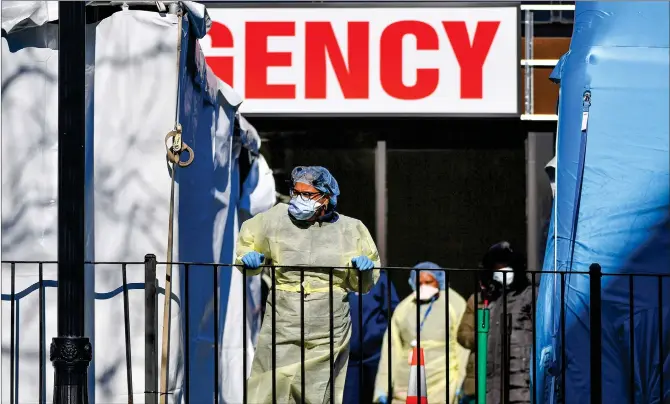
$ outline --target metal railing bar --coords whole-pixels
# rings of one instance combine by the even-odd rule
[[[169,264],[176,265],[207,266],[230,267],[242,267],[241,264],[189,261],[160,261],[156,260],[156,265],[165,265]],[[258,268],[279,268],[310,271],[316,269],[352,269],[348,266],[319,266],[279,265],[262,265]],[[85,261],[84,264],[103,265],[118,265],[122,264],[133,265],[144,265],[145,261],[121,261]],[[22,260],[2,260],[0,263],[5,264],[34,264],[57,265],[58,261]],[[527,269],[526,273],[557,273],[588,274],[588,271],[562,270],[564,271],[555,270],[551,269]],[[667,276],[667,273],[655,273],[651,272],[639,273],[634,273],[621,272],[617,273],[609,273],[609,275],[662,276]],[[375,269],[384,270],[400,270],[405,271],[414,269],[413,267],[403,266],[382,266]],[[478,271],[479,268],[448,268],[441,268],[451,272],[471,272]]]
[[[590,331],[590,364],[591,404],[602,404],[602,348],[602,323],[601,300],[601,268],[599,264],[594,263],[590,265],[590,273],[589,277],[590,287],[589,293],[590,297],[590,310],[589,308],[590,321],[589,325]]]
[[[305,267],[301,266],[279,266],[261,265],[260,269],[266,269],[276,268],[289,269],[297,271],[329,270],[334,269],[350,269],[346,267],[314,266]],[[205,262],[186,262],[179,261],[167,262],[155,261],[156,265],[165,265],[169,264],[174,265],[205,266],[230,267],[242,267],[238,264],[209,263]],[[628,277],[632,276],[637,277],[669,277],[670,274],[666,273],[651,272],[639,273],[620,272],[618,273],[602,273],[601,276],[607,276],[614,277],[619,276]],[[551,269],[546,270],[525,270],[529,274],[553,274],[558,275],[562,274],[589,275],[590,271],[555,271]],[[104,261],[98,262],[90,261],[86,261],[85,264],[90,265],[143,265],[147,262],[123,261]],[[57,261],[21,261],[23,260],[11,261],[8,260],[0,262],[1,264],[36,265],[57,265]],[[450,272],[475,272],[480,269],[475,268],[442,268]],[[405,271],[413,269],[413,267],[379,267],[378,270],[395,271]]]
[[[145,404],[158,404],[158,361],[157,332],[158,326],[157,322],[158,304],[156,285],[156,257],[152,254],[146,254],[144,263],[145,267]]]
[[[276,371],[276,332],[271,332],[271,340],[272,362],[272,402],[275,403],[277,398]],[[271,314],[272,330],[276,330],[276,277],[274,268],[271,268],[271,292],[272,312]]]
[[[184,288],[184,297],[183,301],[184,309],[184,333],[185,337],[184,356],[185,361],[184,364],[184,400],[185,404],[190,403],[190,345],[191,341],[190,334],[189,298],[190,294],[189,287],[190,289],[189,274],[190,265],[185,263]]]
[[[619,276],[624,277],[631,277],[629,276],[646,278],[651,277],[670,277],[670,273],[634,273],[636,274],[630,273],[603,273],[599,276],[603,277],[606,276],[614,277]]]
[[[572,286],[567,284],[567,274],[588,274],[591,282],[591,379],[591,404],[601,404],[602,392],[596,390],[601,386],[599,378],[594,379],[593,370],[599,369],[601,356],[600,343],[594,345],[594,338],[602,335],[601,298],[602,276],[624,276],[628,278],[629,298],[629,336],[630,342],[629,399],[632,403],[636,399],[635,346],[635,277],[655,277],[658,281],[658,317],[660,400],[664,399],[663,361],[667,350],[663,344],[663,280],[670,274],[652,273],[602,273],[599,264],[592,264],[588,271],[529,270],[531,281],[532,362],[531,373],[537,381],[537,305],[536,274],[550,274],[560,277],[560,398],[566,400],[568,360],[566,352],[566,293]],[[48,261],[2,261],[11,266],[11,292],[8,299],[11,303],[10,368],[10,404],[17,402],[18,348],[18,308],[20,298],[16,289],[16,264],[34,264],[38,265],[39,333],[39,403],[45,402],[46,377],[44,372],[45,362],[45,289],[50,281],[45,281],[43,272],[44,264],[57,263]],[[158,396],[158,362],[156,342],[158,293],[155,256],[147,255],[143,263],[145,268],[145,403],[156,403]],[[192,265],[208,265],[213,267],[215,316],[214,321],[214,380],[215,404],[220,401],[220,386],[218,382],[220,367],[219,268],[238,266],[231,264],[176,263],[171,264],[185,266],[184,314],[185,320],[185,403],[189,402],[190,361],[189,274]],[[300,272],[301,315],[301,402],[306,402],[306,374],[305,323],[306,309],[305,272],[321,268],[328,270],[329,297],[330,401],[335,403],[335,395],[334,308],[334,267],[307,267],[283,266]],[[511,354],[510,340],[513,327],[508,306],[511,292],[502,287],[502,312],[501,323],[503,342],[500,401],[509,402]],[[128,265],[141,264],[132,262],[88,262],[88,264],[121,265],[124,320],[124,328],[128,402],[133,403],[132,359],[129,311],[129,291],[132,287],[127,278]],[[243,355],[243,402],[247,402],[247,304],[248,293],[246,275],[243,270]],[[426,320],[420,302],[419,286],[421,269],[415,271],[416,319],[416,347],[417,363],[421,357],[421,323]],[[463,274],[471,272],[475,273],[474,309],[476,322],[480,296],[479,269],[445,269],[446,294],[451,273]],[[450,396],[450,366],[449,343],[451,337],[450,316],[447,308],[444,315],[447,326],[446,363],[446,398]],[[272,387],[273,401],[277,400],[276,373],[277,365],[276,334],[272,332]],[[276,330],[276,289],[275,266],[262,266],[272,269],[272,329]],[[393,390],[392,369],[393,350],[389,339],[388,344],[388,399],[392,399]],[[418,362],[416,369],[416,393],[418,397],[426,394],[422,375],[425,371]],[[391,336],[392,318],[391,304],[392,290],[389,280],[386,291],[388,305],[387,334]],[[363,271],[358,270],[358,301],[361,308],[363,304]],[[362,395],[367,378],[361,373],[358,378],[359,392]],[[380,267],[384,271],[405,271],[413,269],[409,267]],[[536,385],[530,385],[532,403],[537,399]],[[357,318],[362,332],[363,324],[362,312],[360,309]],[[475,364],[479,354],[486,354],[478,351],[476,342],[474,348]],[[479,369],[475,365],[475,388],[477,389]],[[503,284],[510,274],[503,271]],[[363,332],[358,340],[363,345]]]
[[[242,329],[242,355],[243,373],[242,378],[243,390],[242,392],[243,404],[247,404],[247,344],[246,346],[247,338],[247,327],[248,323],[247,316],[247,285],[246,270],[242,267],[242,292],[243,296],[242,303],[242,316],[243,320]]]
[[[636,392],[635,373],[635,326],[634,285],[634,276],[630,275],[629,280],[629,318],[630,316],[629,325],[630,353],[630,366],[629,370],[630,376],[630,403],[635,403]]]
[[[566,384],[567,362],[566,350],[565,315],[565,296],[566,284],[565,273],[560,273],[560,294],[561,298],[560,315],[561,343],[561,367],[560,396],[565,403],[566,391]]]
[[[501,381],[500,398],[501,402],[506,404],[509,402],[508,397],[509,383],[508,342],[508,324],[507,317],[508,313],[507,306],[507,294],[506,281],[508,273],[503,271],[502,302],[503,309],[502,318],[500,319],[502,327],[500,328],[502,344],[501,373],[500,371]]]
[[[335,393],[334,362],[334,316],[333,312],[334,308],[334,294],[333,290],[334,276],[334,270],[329,270],[329,324],[330,328],[329,333],[329,347],[330,355],[329,359],[330,373],[330,381],[329,385],[330,389],[330,400],[331,404],[335,404]]]
[[[445,403],[449,403],[450,393],[450,352],[451,330],[450,314],[448,301],[449,297],[449,272],[445,270],[445,289],[444,293],[447,295],[443,297],[446,299],[445,316],[445,326],[447,330],[446,347],[446,370],[447,368],[446,377],[446,392]]]
[[[45,346],[46,342],[45,333],[45,310],[44,291],[43,268],[43,264],[39,263],[38,272],[39,294],[38,300],[39,310],[39,388],[39,403],[46,403],[45,384]]]
[[[220,337],[219,328],[219,288],[218,265],[213,265],[213,288],[214,296],[213,294],[214,316],[214,387],[214,403],[219,404],[219,361],[220,357],[219,348],[219,335]]]
[[[33,265],[42,264],[51,264],[55,265],[59,263],[56,261],[50,261],[28,260],[2,260],[0,263],[5,264],[35,264]],[[88,263],[90,262],[86,262],[84,263]],[[118,265],[118,261],[116,264]]]
[[[392,299],[392,288],[391,280],[387,271],[387,291],[386,289],[387,297],[387,332],[386,330],[387,338],[387,359],[388,357],[387,366],[387,399],[392,402],[393,398],[392,377],[392,365],[393,359],[391,335],[392,337],[392,314],[393,314],[391,305]]]
[[[659,396],[659,402],[662,403],[664,402],[664,369],[663,365],[665,356],[664,355],[664,345],[663,341],[664,339],[663,316],[663,277],[659,276],[658,279],[658,321],[659,325],[658,329],[659,357],[658,356],[659,364],[659,385],[660,389]]]
[[[132,362],[130,330],[129,305],[128,287],[127,280],[127,264],[122,264],[121,269],[122,275],[123,297],[124,323],[125,350],[126,362],[128,404],[133,404],[133,392],[132,369]]]
[[[301,377],[300,380],[300,392],[301,396],[300,401],[302,404],[306,404],[305,395],[305,325],[305,304],[304,271],[300,271],[300,331],[301,329],[300,338],[301,343],[300,352],[301,361],[300,370]]]
[[[421,386],[421,350],[420,336],[421,332],[421,319],[420,288],[420,274],[421,270],[417,269],[415,272],[415,289],[416,297],[415,301],[416,305],[416,349],[415,351],[417,364],[416,369],[416,392],[417,400],[421,400],[422,395]]]
[[[512,320],[512,314],[508,313],[505,319],[506,323],[506,349],[505,367],[506,379],[506,385],[504,389],[504,396],[505,400],[504,403],[509,403],[510,401],[511,372],[511,342]]]
[[[358,316],[357,320],[359,324],[359,345],[362,351],[358,359],[360,371],[359,372],[359,381],[358,379],[359,386],[358,390],[359,396],[359,403],[362,403],[363,399],[364,383],[364,377],[363,356],[362,352],[364,352],[363,347],[363,336],[364,332],[363,327],[363,280],[364,272],[358,269],[358,292],[357,296],[358,302]]]
[[[339,266],[335,267],[331,266],[291,266],[261,265],[258,269],[266,269],[277,268],[288,269],[298,271],[305,271],[339,269],[351,269],[346,266]],[[174,261],[170,262],[164,261],[156,261],[156,265],[180,265],[201,266],[234,267],[240,267],[243,265],[237,264],[216,263],[210,262],[184,261]],[[118,265],[125,264],[129,266],[136,265],[143,265],[147,262],[125,261],[85,261],[84,263],[90,265]],[[37,265],[41,264],[50,265],[58,265],[57,261],[4,260],[0,262],[3,264],[30,264]],[[562,273],[571,274],[581,274],[588,275],[590,271],[556,271],[552,269],[534,270],[528,268],[527,273],[547,273],[558,274]],[[667,276],[670,274],[664,273],[633,273],[622,272],[618,273],[614,273],[602,274],[609,276],[630,276],[628,275],[653,277],[660,276]],[[391,270],[406,271],[414,269],[413,267],[394,266],[378,267],[377,269],[390,271]],[[451,272],[474,272],[480,270],[477,268],[444,268],[442,269]]]
[[[10,285],[11,301],[10,308],[11,312],[10,319],[10,404],[14,404],[15,402],[15,338],[15,329],[16,325],[15,312],[15,264],[11,263],[11,275]]]
[[[532,378],[533,383],[531,383],[531,403],[537,403],[536,390],[537,376],[537,366],[536,362],[537,354],[537,335],[536,328],[537,324],[536,313],[536,306],[537,308],[536,297],[537,292],[536,289],[536,280],[535,273],[531,273],[531,294],[532,292],[531,311],[532,337],[533,344],[532,345],[532,353],[531,357],[532,365]]]

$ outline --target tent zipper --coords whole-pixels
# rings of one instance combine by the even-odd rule
[[[585,167],[585,160],[588,135],[588,129],[589,113],[591,105],[591,91],[587,89],[583,94],[581,127],[580,132],[580,147],[578,165],[577,171],[574,204],[571,233],[570,265],[568,269],[572,271],[574,254],[574,250],[576,239],[580,205]]]

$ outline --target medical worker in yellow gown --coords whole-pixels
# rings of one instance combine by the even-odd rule
[[[247,276],[257,275],[264,265],[273,265],[276,279],[276,307],[272,311],[272,291],[268,297],[265,313],[248,383],[248,402],[254,404],[277,403],[300,403],[302,398],[301,387],[301,363],[300,270],[304,270],[304,324],[305,380],[304,403],[309,404],[330,403],[331,383],[334,383],[334,403],[341,403],[347,370],[351,326],[347,291],[359,291],[359,273],[363,293],[369,291],[379,277],[379,258],[376,246],[368,230],[361,221],[339,214],[336,210],[339,187],[334,177],[324,167],[296,167],[291,174],[291,199],[289,204],[281,204],[244,222],[240,231],[236,249],[237,263],[243,266]],[[333,292],[334,380],[330,380],[330,335],[329,270],[317,267],[335,267]],[[273,399],[272,336],[275,332],[276,362],[276,395]],[[272,324],[273,311],[275,315],[275,330]]]
[[[374,403],[405,404],[407,395],[410,371],[411,352],[416,344],[417,324],[417,302],[420,310],[420,346],[424,351],[428,403],[433,404],[455,403],[456,394],[464,379],[469,351],[460,346],[456,340],[458,327],[467,303],[458,293],[447,287],[444,270],[434,263],[425,262],[414,266],[419,272],[419,302],[416,298],[415,270],[410,274],[409,282],[414,292],[398,305],[392,317],[392,322],[383,340],[382,353],[375,384]],[[388,394],[389,361],[391,365],[391,397]],[[391,359],[388,355],[388,344],[391,344],[392,352]],[[447,369],[447,343],[449,356],[449,369]],[[449,375],[449,391],[447,394],[447,371]],[[447,320],[447,312],[449,325],[445,327]]]

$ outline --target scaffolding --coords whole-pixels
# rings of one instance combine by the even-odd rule
[[[525,90],[524,91],[524,111],[521,117],[522,120],[537,121],[557,121],[557,114],[534,114],[534,68],[539,67],[553,67],[557,65],[559,59],[534,59],[534,29],[536,24],[541,23],[565,23],[569,22],[569,18],[565,17],[562,12],[566,11],[570,11],[574,12],[575,7],[574,4],[522,4],[520,8],[523,15],[523,21],[526,39],[525,44],[525,52],[526,58],[520,60],[520,64],[524,69]],[[548,19],[536,21],[536,13],[544,13],[549,12]]]

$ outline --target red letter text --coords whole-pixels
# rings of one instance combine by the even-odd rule
[[[478,22],[472,45],[471,44],[465,21],[443,21],[443,25],[452,47],[456,58],[459,63],[461,74],[461,90],[460,94],[462,99],[481,99],[483,96],[483,67],[500,23],[497,21],[488,21]]]
[[[438,85],[439,77],[439,69],[416,69],[416,83],[412,86],[405,86],[402,80],[403,66],[403,59],[402,40],[405,35],[415,35],[417,43],[417,50],[435,50],[439,48],[439,40],[437,34],[430,25],[419,21],[399,21],[388,26],[382,33],[380,43],[380,75],[381,85],[387,94],[395,98],[406,100],[413,100],[425,98],[433,93]]]
[[[295,84],[267,84],[268,77],[267,68],[273,66],[291,66],[293,56],[288,52],[269,52],[267,48],[269,36],[295,36],[295,24],[291,22],[246,22],[245,27],[246,38],[245,49],[245,97],[252,99],[295,99]]]
[[[233,79],[233,56],[210,56],[205,58],[208,65],[209,65],[216,76],[231,86],[234,86]],[[220,23],[213,22],[208,33],[211,39],[211,48],[231,48],[234,46],[234,42],[232,34],[226,26]]]
[[[310,99],[326,99],[326,58],[329,58],[345,99],[367,99],[369,94],[369,22],[348,22],[347,56],[348,68],[330,23],[326,22],[307,22],[305,37],[305,98]]]

